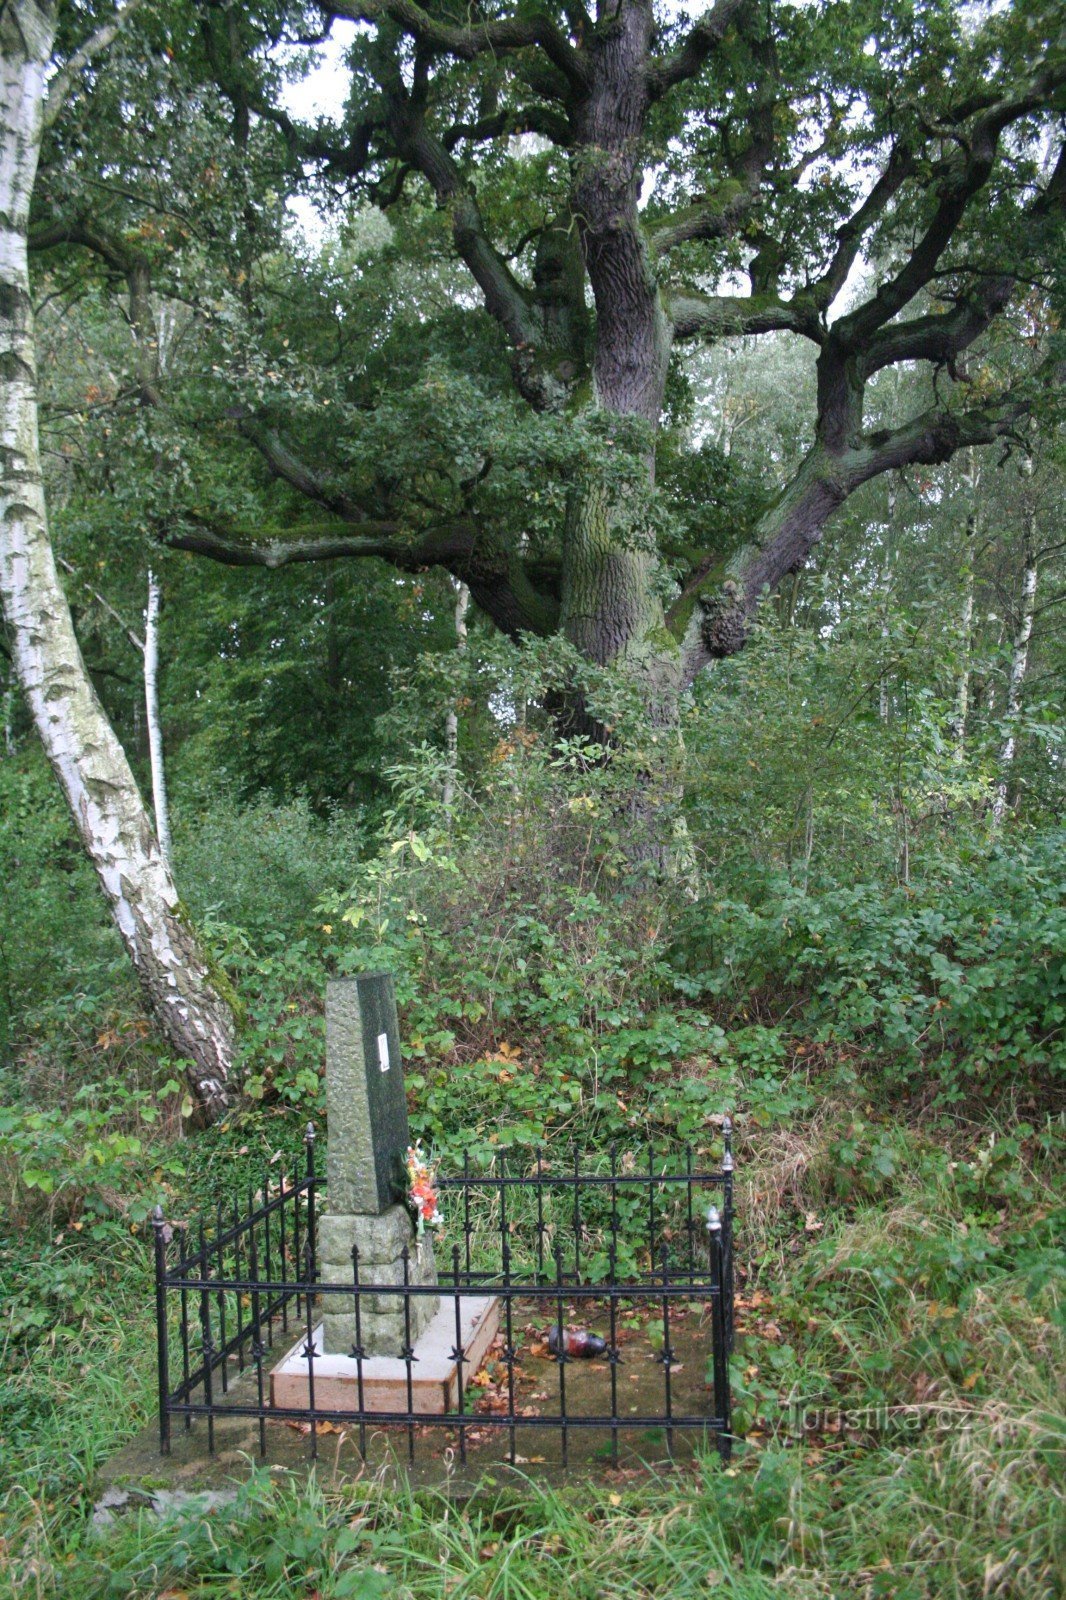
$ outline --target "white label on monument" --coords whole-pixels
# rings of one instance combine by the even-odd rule
[[[388,1041],[388,1037],[386,1033],[380,1033],[377,1038],[377,1042],[380,1070],[386,1073],[390,1067],[390,1062]]]

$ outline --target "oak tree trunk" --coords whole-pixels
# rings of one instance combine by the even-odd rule
[[[605,421],[644,423],[650,437],[645,463],[649,490],[654,482],[654,436],[660,423],[672,337],[638,212],[642,174],[640,138],[649,107],[645,69],[653,17],[650,6],[637,4],[620,11],[614,26],[597,35],[591,45],[591,82],[579,116],[581,152],[573,167],[570,209],[579,224],[584,259],[597,310],[591,401]],[[590,663],[615,668],[635,690],[649,726],[647,761],[630,803],[631,855],[664,863],[669,855],[669,830],[663,824],[678,797],[677,734],[682,677],[680,645],[668,629],[656,583],[657,561],[653,531],[634,520],[631,498],[592,471],[571,491],[564,537],[560,627],[566,637]],[[586,731],[606,741],[606,731],[589,722]]]

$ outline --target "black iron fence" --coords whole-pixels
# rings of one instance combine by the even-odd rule
[[[315,1128],[308,1126],[302,1176],[266,1178],[246,1198],[192,1224],[171,1223],[157,1210],[154,1221],[160,1444],[168,1453],[175,1423],[187,1430],[203,1418],[211,1453],[218,1418],[253,1418],[260,1450],[266,1456],[268,1423],[304,1423],[314,1457],[321,1431],[348,1428],[365,1459],[368,1431],[404,1434],[410,1460],[423,1429],[450,1429],[461,1461],[469,1446],[502,1429],[511,1461],[522,1461],[516,1441],[529,1430],[557,1430],[561,1462],[568,1460],[573,1433],[604,1435],[611,1461],[618,1461],[620,1435],[659,1438],[672,1455],[678,1433],[712,1436],[724,1457],[730,1452],[729,1356],[733,1341],[734,1171],[728,1118],[720,1170],[699,1170],[690,1149],[619,1154],[616,1148],[592,1160],[548,1150],[498,1149],[437,1180],[446,1232],[437,1246],[437,1285],[413,1282],[412,1256],[405,1250],[399,1282],[380,1282],[353,1247],[351,1277],[346,1283],[320,1281],[316,1256],[316,1212],[324,1198],[324,1180],[315,1169]],[[454,1330],[454,1377],[442,1413],[428,1414],[414,1403],[418,1348],[411,1338],[413,1303],[421,1295],[437,1296]],[[386,1407],[366,1395],[370,1358],[362,1343],[366,1315],[400,1296],[405,1334],[395,1362],[398,1379]],[[324,1355],[315,1334],[326,1298],[354,1317],[349,1386],[339,1406],[335,1385],[323,1400]],[[474,1363],[464,1337],[470,1301],[497,1300],[500,1329],[491,1354]],[[285,1353],[302,1358],[305,1383],[297,1402],[277,1403],[270,1376]]]

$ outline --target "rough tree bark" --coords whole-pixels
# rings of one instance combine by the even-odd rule
[[[54,36],[54,7],[23,0],[0,5],[0,588],[18,681],[156,1021],[173,1051],[182,1058],[194,1098],[206,1118],[218,1117],[227,1107],[235,1028],[231,1007],[217,990],[177,893],[127,760],[89,680],[50,545],[39,453],[34,332],[27,263],[28,218],[46,112],[45,86]],[[55,81],[61,89],[70,82],[67,71]]]

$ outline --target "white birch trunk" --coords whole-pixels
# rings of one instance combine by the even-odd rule
[[[967,517],[963,597],[959,622],[959,645],[961,660],[956,689],[954,714],[952,719],[956,759],[960,762],[965,758],[965,745],[969,708],[972,655],[972,638],[975,585],[975,566],[979,520],[977,497],[981,471],[973,447],[969,453],[969,469],[966,479],[971,499],[970,510]]]
[[[1031,512],[1026,516],[1026,545],[1020,614],[1013,647],[1005,716],[1006,734],[999,756],[999,773],[993,802],[992,819],[994,828],[1001,828],[1007,809],[1009,781],[1017,743],[1017,723],[1021,713],[1022,691],[1027,669],[1029,650],[1034,618],[1038,579],[1034,518]]]
[[[458,709],[453,705],[448,711],[445,728],[446,744],[446,770],[442,796],[444,808],[450,811],[454,803],[458,768]],[[466,583],[458,582],[456,588],[455,622],[457,651],[461,654],[465,651],[467,638],[466,618],[470,600],[470,591]]]
[[[887,641],[890,634],[888,611],[891,596],[895,537],[895,514],[898,489],[894,479],[890,479],[887,488],[886,548],[881,581],[883,612],[881,631],[882,640]],[[882,722],[888,722],[890,711],[890,697],[887,673],[884,669],[880,680],[879,699],[879,715]]]
[[[0,595],[11,638],[15,669],[35,723],[156,1020],[175,1053],[183,1059],[194,1096],[208,1119],[221,1115],[228,1103],[228,1080],[234,1045],[234,1020],[230,1005],[214,989],[207,966],[184,914],[126,758],[87,676],[50,546],[39,454],[34,335],[27,263],[27,227],[43,125],[45,76],[53,41],[54,9],[20,0],[0,6]]]
[[[149,568],[148,577],[148,599],[145,617],[144,662],[145,712],[148,736],[156,836],[165,862],[169,865],[171,858],[171,848],[168,801],[165,774],[162,732],[159,710],[158,687],[158,623],[161,604],[161,593],[157,575]]]
[[[957,759],[961,762],[965,755],[965,745],[969,708],[972,634],[974,599],[974,572],[971,558],[964,574],[964,591],[959,623],[961,662],[957,684],[953,724]],[[967,530],[968,548],[971,554],[975,547],[976,525],[976,512],[971,512]]]

